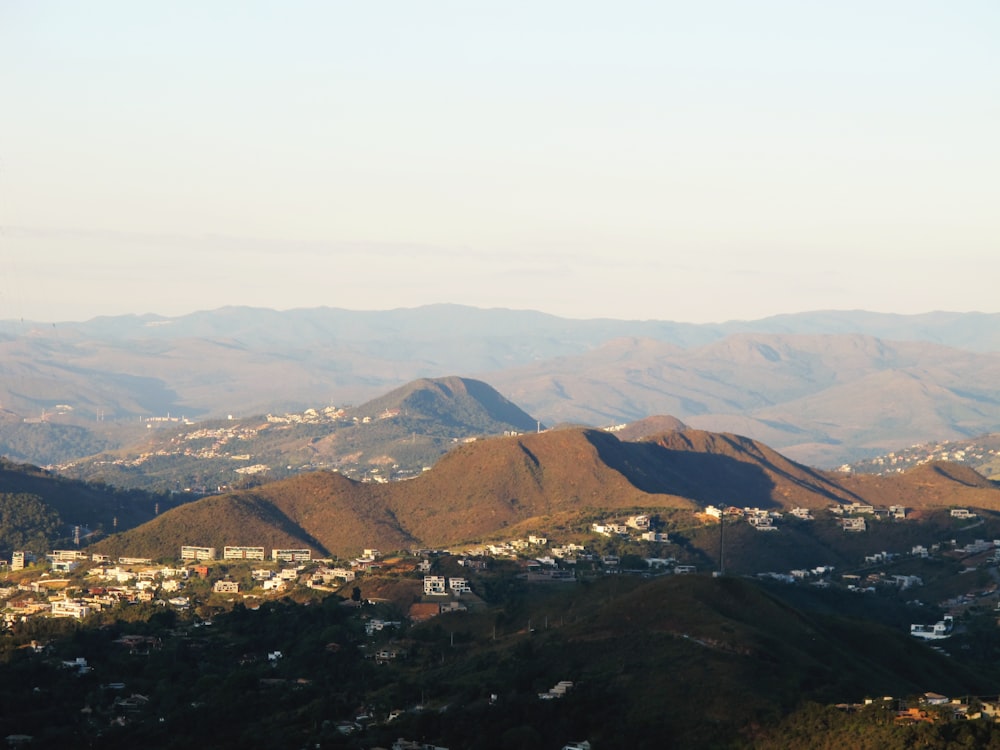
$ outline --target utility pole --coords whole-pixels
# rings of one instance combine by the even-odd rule
[[[724,575],[724,536],[725,514],[724,509],[720,517],[720,547],[719,570],[719,574],[720,576]]]

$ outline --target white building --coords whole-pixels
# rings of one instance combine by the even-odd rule
[[[216,556],[216,549],[213,547],[204,547],[185,545],[181,547],[181,560],[214,560]]]
[[[84,602],[67,599],[59,599],[51,602],[51,613],[53,617],[72,617],[78,619],[82,619],[90,615],[92,610],[90,606]]]
[[[429,575],[424,577],[424,595],[447,595],[446,580],[445,576],[437,576]]]
[[[237,546],[225,546],[223,557],[226,560],[238,560],[242,559],[249,560],[257,560],[261,561],[265,560],[265,547]]]
[[[272,560],[284,562],[307,562],[311,560],[311,550],[307,549],[272,549]]]

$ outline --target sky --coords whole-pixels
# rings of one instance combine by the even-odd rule
[[[538,310],[566,317],[714,322],[820,309],[858,309],[909,314],[938,310],[1000,312],[1000,2],[861,0],[649,1],[532,0],[232,1],[0,0],[0,320],[66,321],[129,313],[175,315],[233,305],[381,310],[437,303]]]

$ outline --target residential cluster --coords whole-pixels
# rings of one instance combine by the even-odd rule
[[[839,467],[839,471],[846,473],[871,473],[883,475],[901,473],[917,466],[939,461],[962,464],[977,468],[994,462],[1000,459],[1000,448],[996,444],[996,437],[991,435],[992,439],[984,438],[968,441],[941,441],[923,444],[915,444],[908,448],[850,464],[845,464]]]
[[[214,548],[183,545],[180,550],[180,566],[156,564],[150,559],[124,556],[113,561],[106,555],[77,550],[55,550],[44,556],[48,567],[38,578],[0,592],[6,599],[2,614],[4,626],[35,616],[67,617],[82,619],[118,604],[150,602],[183,610],[199,603],[199,594],[190,590],[189,580],[204,580],[210,584],[208,591],[214,594],[256,596],[248,590],[260,590],[265,594],[281,594],[296,584],[320,590],[354,581],[359,572],[369,572],[378,568],[381,553],[376,549],[366,549],[361,556],[339,566],[328,560],[313,560],[311,550],[274,548],[266,556],[264,547],[225,545],[220,559]],[[232,562],[263,562],[268,559],[278,568],[251,568],[248,587],[226,575],[214,580],[210,563],[219,559]],[[23,570],[37,561],[35,555],[18,550],[12,556],[11,571]],[[74,579],[55,576],[72,573],[89,563],[83,587]]]
[[[886,509],[863,503],[856,502],[848,504],[840,504],[829,506],[827,510],[840,518],[841,529],[848,532],[862,532],[868,529],[866,518],[902,520],[907,517],[906,507],[899,505],[892,505]],[[739,508],[735,506],[721,507],[710,505],[704,509],[704,517],[726,522],[743,521],[762,532],[770,532],[777,531],[786,514],[781,511],[747,507]],[[788,516],[800,521],[813,521],[816,517],[811,509],[800,507],[796,507],[787,512]]]
[[[919,695],[909,699],[901,699],[890,696],[874,699],[869,698],[860,704],[838,704],[837,708],[847,711],[856,711],[875,704],[881,704],[894,710],[894,723],[901,725],[906,725],[963,720],[983,720],[1000,724],[1000,699],[994,697],[984,698],[965,696],[956,699],[931,691]]]

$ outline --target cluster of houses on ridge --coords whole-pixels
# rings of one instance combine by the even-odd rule
[[[869,698],[858,704],[837,704],[836,708],[845,711],[857,711],[877,703],[885,704],[890,708],[895,708],[894,723],[901,725],[907,725],[955,720],[979,720],[1000,723],[1000,700],[992,696],[985,698],[953,698],[934,692],[926,692],[909,699],[899,699],[889,696],[876,699]]]
[[[907,516],[907,508],[901,505],[892,505],[887,508],[877,508],[870,504],[855,502],[848,504],[833,505],[828,508],[829,512],[840,518],[841,529],[848,532],[863,532],[867,530],[867,518],[895,520],[905,520]],[[710,505],[704,509],[704,515],[712,519],[729,521],[740,520],[745,521],[759,531],[766,532],[775,531],[779,528],[775,524],[784,518],[784,513],[776,510],[766,510],[755,507],[740,508],[732,506],[722,508]],[[787,514],[800,521],[811,521],[816,519],[809,508],[795,507]],[[952,508],[949,512],[952,518],[963,520],[977,518],[976,514],[964,508]]]
[[[838,470],[844,473],[871,473],[885,475],[905,472],[913,467],[939,461],[967,465],[986,475],[980,468],[995,462],[1000,453],[995,434],[972,441],[953,441],[949,440],[932,443],[914,445],[908,448],[851,464],[843,464]]]
[[[211,570],[206,563],[218,559],[215,548],[184,545],[180,551],[181,567],[157,564],[149,558],[121,557],[114,561],[107,555],[79,550],[54,550],[45,556],[48,568],[39,579],[19,584],[3,610],[3,624],[9,627],[15,622],[35,616],[67,617],[81,619],[120,603],[155,602],[181,609],[190,607],[193,600],[182,592],[191,576],[207,580]],[[313,560],[311,549],[276,549],[270,550],[270,559],[280,569],[258,568],[250,570],[250,580],[265,592],[280,593],[295,584],[318,588],[355,580],[357,573],[378,567],[379,550],[367,549],[347,566],[331,567],[331,560]],[[226,546],[223,550],[222,560],[235,561],[264,562],[267,558],[263,547]],[[93,564],[86,572],[87,585],[70,597],[71,579],[51,577],[53,573],[70,574],[86,563]],[[238,594],[242,584],[227,577],[214,581],[210,591],[217,594]],[[35,555],[18,550],[12,557],[11,571],[25,570],[26,564],[35,562]]]

